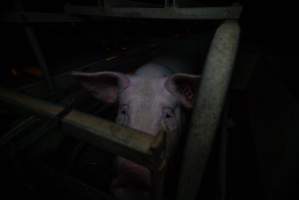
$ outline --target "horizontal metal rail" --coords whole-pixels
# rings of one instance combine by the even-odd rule
[[[82,21],[81,19],[76,17],[67,15],[63,13],[53,13],[33,12],[27,12],[23,11],[21,12],[10,12],[1,14],[0,19],[0,21],[4,22],[13,23],[22,23],[26,22],[31,23],[59,23],[74,22],[78,22]]]
[[[107,7],[155,7],[159,6],[159,3],[151,2],[138,1],[126,0],[98,0],[98,6]]]
[[[242,6],[237,6],[239,5],[234,6],[220,7],[207,7],[185,8],[177,8],[173,7],[165,8],[127,8],[129,7],[123,8],[105,8],[94,6],[77,6],[69,4],[65,4],[65,12],[69,14],[84,15],[106,17],[116,17],[139,18],[167,19],[212,19],[210,20],[217,19],[238,19],[240,16],[242,10]]]
[[[65,128],[67,133],[74,137],[97,146],[117,155],[121,156],[151,168],[157,167],[158,163],[157,154],[159,153],[161,137],[159,135],[155,137],[132,129],[126,128],[112,122],[107,121],[89,114],[83,113],[72,109],[61,121],[61,125],[64,130]],[[55,116],[64,109],[62,106],[57,105],[25,95],[17,93],[8,89],[0,88],[0,101],[1,101],[41,116],[51,118]]]

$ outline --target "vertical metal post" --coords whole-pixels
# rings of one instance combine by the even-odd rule
[[[112,2],[107,1],[109,0],[103,0],[103,6],[104,8],[108,8],[113,7],[110,5],[114,3]],[[110,1],[111,1],[112,0],[110,0]]]
[[[198,194],[203,174],[211,149],[221,112],[223,107],[226,94],[230,80],[238,45],[240,29],[237,21],[226,21],[218,28],[212,41],[206,61],[200,86],[198,92],[198,96],[191,121],[191,128],[188,136],[182,164],[177,197],[178,200],[195,200]]]
[[[97,0],[97,3],[98,7],[104,7],[103,2],[103,0]]]
[[[52,91],[54,90],[54,86],[53,81],[50,76],[48,70],[48,69],[44,56],[40,47],[38,41],[32,28],[27,24],[25,24],[24,28],[29,41],[32,48],[40,66],[42,68],[43,74],[46,80],[50,91]],[[21,0],[14,0],[14,5],[17,11],[24,12],[23,1]],[[23,16],[23,22],[26,23],[26,19],[24,15]]]
[[[225,106],[224,110],[223,110],[221,128],[220,142],[219,159],[219,173],[220,193],[220,200],[224,200],[227,199],[227,153],[228,133],[228,129],[230,125],[229,123],[228,114],[228,106]]]
[[[152,145],[152,151],[154,155],[154,165],[150,166],[151,178],[151,199],[154,200],[163,200],[164,192],[164,185],[166,168],[168,161],[168,156],[166,156],[172,153],[167,149],[167,129],[163,129],[162,131],[158,133],[158,136],[155,141]],[[164,124],[163,127],[165,127]]]
[[[51,79],[45,59],[35,34],[33,30],[29,25],[25,25],[25,31],[31,46],[37,59],[40,66],[43,72],[43,74],[46,80],[50,91],[53,91],[54,89],[54,84],[52,79]]]
[[[169,0],[164,0],[164,6],[165,8],[169,7]]]
[[[160,169],[153,169],[155,170],[151,170],[152,188],[152,195],[151,199],[154,200],[163,200],[164,184],[165,175],[165,171]]]
[[[173,5],[172,5],[174,8],[177,7],[177,3],[176,0],[173,0]]]

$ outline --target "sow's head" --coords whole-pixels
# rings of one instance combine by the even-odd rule
[[[117,103],[119,108],[117,116],[116,122],[120,124],[143,132],[148,134],[155,135],[166,129],[172,134],[167,134],[167,151],[172,152],[179,135],[182,124],[182,107],[191,108],[194,98],[194,92],[196,88],[199,77],[194,75],[184,74],[175,74],[167,76],[146,76],[130,75],[114,72],[99,72],[93,73],[73,72],[72,75],[79,79],[84,88],[91,92],[94,97],[106,103],[110,104]],[[118,176],[112,182],[111,189],[116,198],[123,200],[149,199],[149,193],[151,186],[151,177],[148,169],[131,161],[121,158],[117,159]]]
[[[173,74],[169,76],[159,77],[150,77],[124,74],[116,72],[105,71],[103,72],[88,73],[82,72],[72,72],[72,75],[78,78],[84,88],[88,90],[94,97],[108,104],[117,103],[119,108],[117,116],[116,122],[120,124],[155,136],[161,130],[162,125],[172,132],[176,132],[180,131],[182,120],[182,107],[188,108],[192,108],[196,87],[198,86],[199,76],[181,73]]]

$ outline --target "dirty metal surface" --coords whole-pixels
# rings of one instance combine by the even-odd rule
[[[193,113],[190,130],[187,139],[182,165],[182,170],[180,176],[178,196],[177,200],[192,200],[196,199],[201,182],[205,167],[209,157],[217,128],[225,100],[226,94],[230,81],[232,71],[238,47],[239,36],[240,30],[238,22],[228,20],[219,27],[216,32],[212,41],[203,72],[202,78],[198,92],[198,96]]]
[[[73,110],[61,120],[62,124],[62,128],[66,130],[66,132],[74,137],[95,145],[117,155],[119,155],[142,164],[151,165],[154,157],[152,148],[156,145],[156,141],[158,138],[127,128],[125,128],[112,122],[107,121],[91,115],[74,110]],[[41,116],[50,118],[55,116],[64,109],[62,106],[55,105],[44,101],[10,91],[6,89],[0,88],[0,97],[1,101]]]
[[[238,19],[242,11],[242,6],[214,7],[208,7],[186,8],[172,8],[174,7],[168,8],[104,8],[93,6],[78,6],[67,4],[65,8],[66,13],[76,15],[100,16],[101,17],[115,17],[138,18],[166,19],[215,19]]]

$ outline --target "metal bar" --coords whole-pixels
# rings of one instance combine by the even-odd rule
[[[116,200],[114,197],[90,185],[83,182],[75,177],[73,177],[69,175],[64,174],[51,167],[44,164],[39,163],[35,163],[32,168],[31,170],[35,172],[35,178],[37,173],[39,179],[46,180],[50,182],[54,182],[54,186],[48,188],[48,184],[42,184],[41,187],[47,187],[47,191],[60,190],[61,190],[67,193],[64,194],[68,194],[71,193],[77,195],[83,199],[90,200]],[[45,183],[44,181],[41,183]],[[39,180],[38,183],[40,182]]]
[[[11,141],[12,139],[16,137],[20,134],[26,129],[32,125],[34,123],[38,121],[38,118],[34,117],[35,116],[31,116],[23,120],[19,123],[13,128],[6,133],[1,136],[0,139],[0,147],[4,146],[5,145]]]
[[[222,129],[220,139],[221,140],[219,156],[219,174],[220,192],[220,200],[226,200],[227,198],[227,139],[228,135],[227,128],[225,123],[228,121],[224,120],[224,124],[223,122],[222,127],[223,125]]]
[[[241,6],[216,7],[208,7],[186,8],[173,8],[175,7],[169,8],[101,8],[93,6],[76,6],[68,4],[65,7],[65,11],[70,14],[87,15],[93,16],[110,17],[116,17],[139,18],[145,18],[168,19],[238,19],[240,16],[242,10]]]
[[[221,112],[223,107],[226,94],[230,80],[238,45],[240,28],[236,21],[225,21],[217,30],[212,41],[206,61],[201,83],[198,92],[198,98],[193,113],[190,132],[188,136],[183,158],[182,167],[179,183],[178,200],[195,200],[197,195],[205,168],[211,149]]]
[[[97,0],[97,6],[100,7],[104,7],[104,0]]]
[[[81,141],[80,140],[73,149],[70,156],[64,169],[66,171],[70,171],[73,167],[77,158],[80,153],[84,148],[87,144],[85,142]]]
[[[176,0],[173,0],[173,7],[178,7],[178,2],[177,4]]]
[[[164,196],[164,190],[165,172],[165,166],[162,166],[162,168],[158,169],[151,170],[151,174],[152,188],[152,193],[151,199],[156,200],[163,200]]]
[[[164,6],[165,8],[169,7],[169,0],[164,0]]]
[[[163,6],[158,4],[157,3],[145,2],[140,1],[124,0],[109,0],[110,6],[111,7],[154,7],[161,6],[159,7]]]
[[[36,129],[31,132],[25,139],[21,141],[21,143],[17,145],[17,148],[21,150],[25,149],[26,147],[30,146],[35,143],[41,138],[52,130],[59,125],[61,120],[71,111],[72,107],[74,101],[71,101],[64,107],[62,111],[59,112],[54,116],[50,118],[45,122],[43,122],[41,126],[40,126]]]
[[[156,144],[157,138],[132,129],[126,128],[116,124],[96,117],[88,114],[73,110],[61,120],[63,129],[66,129],[67,133],[74,137],[100,147],[110,152],[124,157],[138,163],[151,167],[156,167],[157,161],[153,148],[159,148],[159,145]],[[24,95],[2,88],[0,88],[0,101],[25,109],[40,116],[49,117],[53,117],[63,110],[62,106],[55,105],[47,102]]]
[[[25,31],[30,43],[36,57],[43,72],[43,76],[45,77],[45,81],[46,79],[50,91],[53,91],[54,89],[54,84],[52,79],[50,76],[48,69],[44,56],[40,47],[38,41],[34,32],[32,28],[27,25],[25,25]]]
[[[29,23],[57,23],[74,22],[78,22],[82,21],[81,19],[77,17],[71,16],[65,14],[53,13],[31,12],[11,12],[9,13],[5,13],[0,16],[0,21],[4,22],[13,23],[22,23],[25,21]]]
[[[38,41],[34,32],[32,28],[27,24],[24,26],[27,37],[33,50],[39,64],[42,69],[43,73],[43,77],[44,76],[47,83],[50,91],[53,91],[54,89],[54,85],[52,80],[49,74],[48,69],[44,56],[40,47]],[[26,22],[27,18],[26,18],[24,10],[23,3],[21,0],[14,0],[14,4],[15,4],[17,10],[21,13],[20,18],[21,22]]]
[[[107,0],[103,0],[103,7],[106,8],[110,8],[111,7],[111,3]]]
[[[164,129],[158,133],[159,137],[156,141],[157,143],[152,145],[157,147],[156,148],[154,148],[160,152],[164,152],[164,154],[160,154],[158,158],[155,159],[157,160],[163,160],[160,163],[151,169],[151,187],[152,185],[151,198],[153,200],[162,200],[164,195],[164,187],[165,175],[168,157],[167,155],[171,154],[171,153],[167,148],[167,134],[166,129]]]
[[[222,113],[221,120],[220,139],[219,150],[219,168],[219,184],[220,188],[219,193],[220,200],[224,200],[228,199],[227,194],[228,187],[227,186],[227,153],[227,149],[229,133],[229,128],[231,128],[233,122],[229,119],[228,112],[228,107],[230,99],[230,97],[227,97]]]

